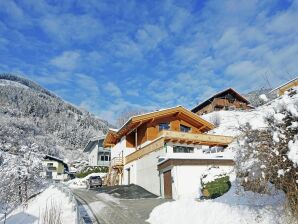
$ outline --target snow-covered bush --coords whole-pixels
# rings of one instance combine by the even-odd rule
[[[298,217],[298,143],[298,105],[291,101],[291,96],[293,96],[297,93],[292,93],[283,97],[283,103],[276,107],[274,112],[266,117],[267,128],[261,129],[252,129],[249,124],[242,128],[244,134],[239,139],[239,143],[241,147],[238,154],[237,165],[238,175],[243,181],[243,185],[245,189],[260,192],[264,192],[268,191],[268,183],[273,184],[276,188],[284,191],[287,196],[288,202],[293,213]]]
[[[212,198],[212,199],[220,196],[227,192],[230,189],[231,185],[229,178],[229,174],[231,170],[222,169],[218,167],[209,167],[203,174],[201,180],[201,186],[202,186],[201,190],[204,197],[208,198]]]
[[[218,113],[214,113],[210,116],[210,120],[209,121],[217,127],[220,125],[221,119],[220,121],[221,118],[219,114]]]

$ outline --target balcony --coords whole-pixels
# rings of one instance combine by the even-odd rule
[[[164,138],[166,142],[170,141],[172,142],[176,142],[188,144],[197,144],[201,145],[218,146],[226,146],[230,144],[233,140],[233,137],[219,135],[205,134],[195,134],[191,133],[179,132],[164,130],[160,132],[158,136]]]
[[[210,146],[226,146],[232,142],[234,138],[227,136],[216,135],[204,134],[196,134],[173,131],[162,130],[158,135],[158,137],[147,145],[132,153],[125,157],[125,164],[127,164],[144,156],[152,152],[159,150],[165,146],[163,145],[167,142],[173,142],[173,143],[177,142],[183,144],[207,145]]]
[[[123,157],[116,157],[112,159],[110,163],[110,166],[113,168],[120,168],[124,166],[124,164]]]

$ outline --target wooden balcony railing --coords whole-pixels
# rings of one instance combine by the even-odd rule
[[[180,132],[172,131],[168,131],[164,130],[159,133],[157,139],[152,142],[136,151],[132,153],[125,157],[125,164],[127,164],[144,156],[152,152],[159,150],[164,147],[165,142],[169,141],[189,144],[193,144],[215,146],[226,146],[232,142],[233,141],[233,137],[217,135],[203,134],[196,134]]]
[[[125,164],[129,163],[146,155],[150,153],[158,150],[164,147],[164,140],[163,138],[159,138],[147,145],[132,153],[125,157]]]
[[[110,163],[110,166],[113,167],[119,167],[124,165],[123,158],[124,157],[116,157],[112,159]]]
[[[182,143],[184,142],[190,144],[198,144],[211,145],[209,146],[215,145],[222,146],[226,146],[232,142],[233,141],[233,137],[219,135],[205,134],[197,134],[180,132],[170,131],[164,130],[159,133],[159,137],[163,137],[166,140],[174,141],[178,141]]]

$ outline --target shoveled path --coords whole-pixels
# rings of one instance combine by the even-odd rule
[[[155,207],[167,201],[167,200],[158,198],[142,188],[135,185],[131,185],[127,186],[105,187],[98,190],[72,189],[74,194],[85,202],[96,217],[97,221],[101,224],[141,224],[145,223],[154,207]]]

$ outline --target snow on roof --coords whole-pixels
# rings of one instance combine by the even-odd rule
[[[97,136],[90,139],[86,145],[83,150],[85,152],[89,151],[92,144],[97,141],[102,140],[106,139],[105,138],[105,135],[100,135],[102,136]]]
[[[44,158],[45,159],[53,160],[59,162],[63,163],[64,165],[68,167],[67,163],[65,162],[61,159],[57,157],[50,155],[45,155]]]
[[[271,93],[275,91],[288,84],[294,81],[298,80],[298,77],[297,77],[293,79],[283,84],[282,84],[279,86],[270,91],[269,93]]]

